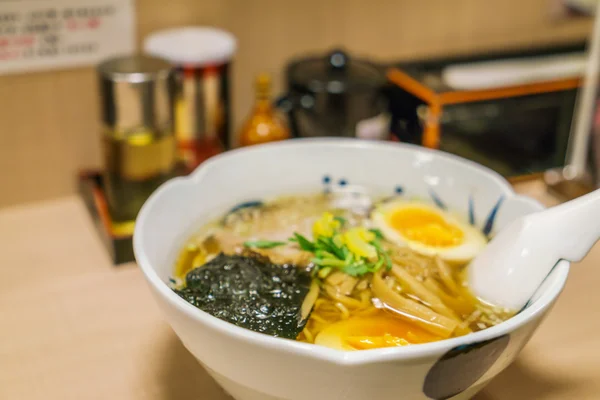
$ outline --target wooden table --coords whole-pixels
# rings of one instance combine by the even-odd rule
[[[85,399],[219,400],[230,399],[213,381],[183,347],[160,315],[140,272],[134,264],[113,267],[80,200],[76,197],[0,210],[0,399],[80,400]],[[600,246],[597,246],[582,264],[575,267],[560,300],[516,362],[491,383],[477,400],[600,400],[600,268],[594,265],[600,261]],[[539,185],[526,185],[524,189],[550,204],[554,202]]]

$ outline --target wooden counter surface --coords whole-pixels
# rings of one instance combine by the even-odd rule
[[[75,197],[0,210],[0,399],[80,400],[84,399],[219,400],[230,399],[203,370],[185,349],[160,315],[140,272],[134,264],[113,267],[80,200]],[[516,362],[490,384],[476,400],[600,400],[600,321],[600,267],[600,244],[588,256],[581,264],[574,267],[565,290],[556,306]],[[519,191],[526,191],[548,204],[557,202],[545,194],[541,186],[534,183],[519,186]]]

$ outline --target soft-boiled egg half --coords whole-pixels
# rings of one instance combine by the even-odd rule
[[[375,226],[381,230],[387,240],[400,246],[406,246],[419,253],[428,256],[438,256],[443,260],[453,264],[461,264],[469,262],[486,246],[487,240],[482,232],[469,224],[454,217],[447,212],[433,205],[416,201],[400,200],[395,200],[378,205],[372,213],[371,218]]]

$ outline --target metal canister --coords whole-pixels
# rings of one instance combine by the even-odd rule
[[[176,164],[176,149],[173,129],[175,93],[177,89],[174,71],[170,63],[158,58],[141,55],[129,55],[105,60],[97,68],[101,101],[101,115],[103,126],[104,181],[107,200],[111,216],[117,222],[134,220],[140,208],[150,194],[163,182],[174,175]]]
[[[178,96],[176,100],[175,127],[179,157],[182,163],[191,171],[209,157],[228,149],[230,145],[230,108],[229,77],[231,61],[237,45],[234,36],[227,32],[219,29],[206,27],[187,27],[155,32],[144,41],[144,49],[149,54],[169,60],[177,68]]]

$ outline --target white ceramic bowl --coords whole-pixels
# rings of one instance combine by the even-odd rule
[[[135,255],[158,304],[170,324],[185,346],[223,387],[237,400],[259,400],[278,399],[301,400],[339,399],[358,400],[468,399],[512,362],[531,336],[562,290],[570,266],[565,262],[559,263],[526,309],[511,319],[487,330],[448,340],[399,348],[344,352],[256,333],[222,321],[190,305],[171,290],[168,283],[177,254],[184,242],[195,230],[241,203],[269,198],[276,195],[324,190],[340,187],[366,187],[375,194],[427,197],[467,216],[475,226],[496,230],[515,217],[543,208],[540,204],[530,199],[516,195],[504,179],[492,171],[474,163],[451,155],[414,146],[347,139],[299,139],[232,151],[213,158],[201,166],[189,177],[173,179],[162,186],[148,199],[137,219],[134,237]]]

